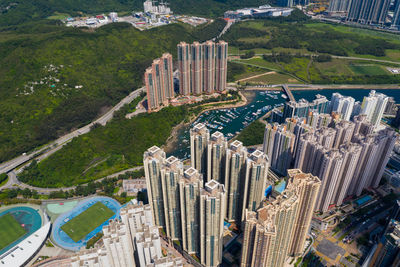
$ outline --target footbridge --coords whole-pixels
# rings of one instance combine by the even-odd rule
[[[286,84],[282,84],[282,86],[283,90],[289,98],[290,101],[296,101],[290,89],[289,90],[289,86]]]

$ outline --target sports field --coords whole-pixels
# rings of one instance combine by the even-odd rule
[[[61,226],[61,228],[73,241],[77,242],[83,238],[108,219],[114,215],[113,211],[100,202],[97,202],[86,210],[70,220],[68,222]]]
[[[26,231],[13,216],[9,213],[6,214],[0,217],[0,250],[4,248],[10,244],[18,239],[26,233]]]

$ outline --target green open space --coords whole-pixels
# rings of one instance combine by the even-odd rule
[[[384,68],[378,65],[369,65],[365,64],[363,65],[350,65],[350,67],[354,73],[358,74],[359,75],[384,75],[389,74],[388,72],[383,69]]]
[[[26,233],[26,231],[13,216],[9,213],[6,214],[0,217],[0,250],[4,248],[20,238],[21,237]]]
[[[244,143],[242,144],[246,146],[258,145],[263,143],[264,134],[265,128],[265,124],[261,122],[258,119],[250,124],[245,128],[242,131],[236,138],[238,140]]]
[[[310,20],[297,12],[293,15],[285,18],[248,21],[244,21],[233,25],[223,38],[231,44],[230,54],[235,54],[249,50],[253,50],[257,53],[286,52],[305,54],[316,53],[325,53],[338,56],[353,56],[366,58],[383,59],[395,61],[400,61],[400,39],[398,35],[389,33],[365,29],[354,28],[340,25],[328,24]]]
[[[114,215],[113,211],[100,202],[97,202],[86,210],[70,220],[68,222],[61,226],[61,228],[73,241],[77,242],[83,238],[92,231],[103,223],[108,219]]]
[[[236,62],[248,66],[234,77],[250,77],[258,75],[263,69],[265,72],[272,71],[278,72],[275,74],[270,74],[249,79],[243,82],[250,83],[264,83],[268,84],[287,83],[313,83],[364,84],[373,83],[377,84],[382,83],[400,83],[400,76],[393,75],[385,68],[394,65],[382,62],[371,62],[360,60],[343,59],[331,58],[327,56],[321,60],[317,57],[303,56],[298,56],[286,53],[279,53],[274,56],[270,55],[258,56],[248,59],[232,59],[232,62]]]
[[[72,17],[68,14],[66,13],[62,13],[56,12],[51,15],[52,16],[47,17],[47,19],[54,20],[64,20],[68,18],[68,17]]]

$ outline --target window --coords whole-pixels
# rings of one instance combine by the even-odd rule
[[[215,200],[213,197],[211,200],[211,214],[215,214]]]
[[[214,250],[215,252],[214,245],[214,236],[211,236],[210,239],[210,250],[211,254],[210,257],[211,265],[214,265]]]

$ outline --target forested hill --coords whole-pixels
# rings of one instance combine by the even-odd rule
[[[127,12],[135,10],[139,11],[143,10],[143,4],[144,0],[33,0],[0,0],[0,26],[6,26],[19,24],[27,21],[34,20],[43,19],[58,13],[68,14],[72,16],[77,16],[81,14],[94,14],[102,12],[119,11],[125,11]],[[226,10],[239,8],[241,7],[256,6],[269,3],[267,0],[248,0],[244,1],[240,0],[169,0],[171,9],[177,14],[190,14],[211,17],[221,16]]]

